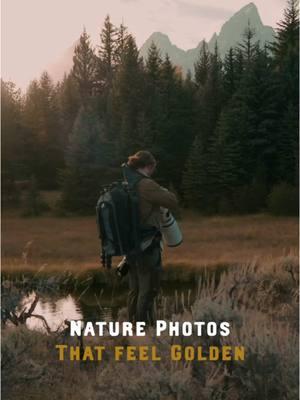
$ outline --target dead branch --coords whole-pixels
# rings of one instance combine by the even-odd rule
[[[52,333],[52,332],[46,320],[43,316],[36,314],[31,314],[30,317],[34,317],[43,321],[45,329],[46,329],[48,334]]]

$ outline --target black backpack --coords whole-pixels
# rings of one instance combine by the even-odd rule
[[[139,205],[138,194],[135,189],[137,184],[144,176],[129,170],[129,166],[123,165],[123,170],[124,180],[112,183],[112,184],[102,187],[96,209],[96,218],[99,236],[102,248],[101,257],[102,263],[104,267],[111,268],[112,256],[123,256],[137,254],[140,250],[141,239],[139,217]]]

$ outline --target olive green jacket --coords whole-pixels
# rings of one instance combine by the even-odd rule
[[[160,229],[160,207],[166,208],[175,213],[178,211],[178,202],[176,197],[173,193],[162,187],[153,180],[149,178],[145,178],[140,180],[137,185],[137,190],[139,195],[140,207],[140,220],[142,225],[147,225],[154,226]]]

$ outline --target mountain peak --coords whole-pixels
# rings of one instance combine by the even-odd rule
[[[167,45],[171,45],[171,42],[168,36],[168,35],[165,34],[160,32],[155,32],[153,33],[152,33],[148,40],[149,41],[153,41],[157,43]]]
[[[262,24],[258,9],[255,3],[251,2],[250,3],[241,8],[238,12],[234,14],[232,18],[237,18],[235,17],[242,18],[246,18],[250,19],[257,20]]]
[[[243,11],[245,12],[253,10],[257,10],[257,5],[256,7],[255,3],[251,2],[250,3],[246,5],[240,9],[240,12]]]
[[[255,40],[259,40],[262,46],[267,42],[272,42],[274,39],[274,32],[273,28],[263,25],[257,8],[254,2],[250,2],[243,7],[224,23],[219,33],[214,33],[208,43],[208,49],[213,52],[217,42],[220,55],[223,58],[228,50],[236,45],[243,39],[243,35],[249,23],[255,32]],[[161,32],[156,31],[147,39],[140,49],[140,55],[146,60],[148,55],[148,51],[153,41],[158,48],[163,58],[167,52],[173,64],[181,67],[184,72],[188,70],[193,71],[194,64],[199,56],[199,50],[202,48],[203,40],[199,41],[198,47],[187,50],[181,49],[171,42],[169,36]],[[70,71],[73,64],[74,44],[59,61],[49,67],[50,75],[55,79],[61,79],[64,72]]]

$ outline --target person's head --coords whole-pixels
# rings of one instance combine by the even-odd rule
[[[132,168],[140,172],[149,176],[151,176],[154,172],[156,168],[157,162],[153,155],[148,151],[139,151],[133,155],[128,157],[128,160],[127,165]]]

